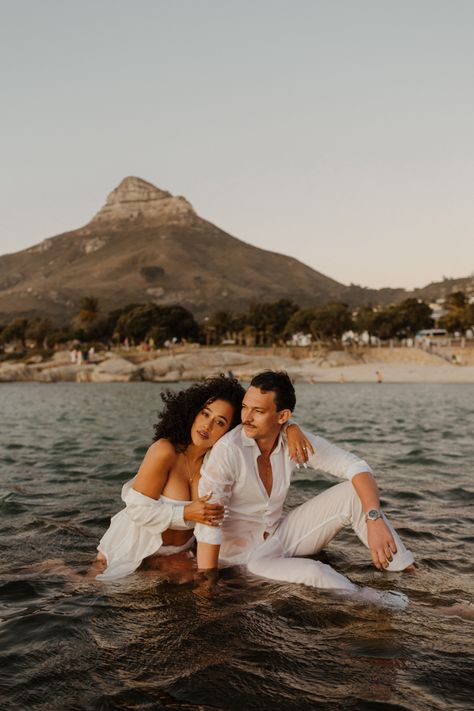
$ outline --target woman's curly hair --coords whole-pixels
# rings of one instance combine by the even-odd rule
[[[154,427],[154,441],[164,438],[170,441],[177,452],[183,452],[191,442],[191,427],[197,415],[206,405],[218,400],[223,400],[229,403],[233,408],[233,415],[229,430],[241,422],[241,410],[242,402],[245,391],[236,378],[226,376],[222,374],[218,376],[207,378],[203,381],[195,384],[186,389],[175,392],[167,390],[160,395],[166,407],[159,415],[159,421]]]

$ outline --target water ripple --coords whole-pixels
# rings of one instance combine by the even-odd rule
[[[352,531],[342,532],[321,557],[360,584],[405,592],[414,604],[405,612],[389,612],[316,590],[252,578],[232,569],[222,573],[215,600],[197,598],[188,586],[136,575],[106,586],[77,575],[86,569],[110,516],[120,508],[120,487],[136,470],[150,442],[160,400],[160,386],[146,383],[98,385],[48,384],[2,384],[2,408],[10,417],[0,421],[0,542],[7,555],[0,557],[0,667],[3,709],[25,709],[210,709],[362,711],[377,710],[437,711],[471,709],[473,695],[474,625],[468,613],[474,600],[473,565],[474,486],[472,474],[473,386],[375,386],[359,384],[305,386],[298,388],[297,416],[306,427],[358,452],[376,468],[383,505],[414,552],[420,567],[415,574],[402,576],[376,572]],[[287,510],[332,485],[333,478],[311,470],[299,470],[288,498]],[[452,615],[439,612],[454,605]]]

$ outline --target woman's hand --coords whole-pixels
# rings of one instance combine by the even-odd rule
[[[212,496],[212,492],[195,500],[191,503],[184,506],[183,516],[185,520],[195,521],[196,522],[211,526],[219,526],[223,519],[224,515],[224,507],[220,504],[207,503]]]
[[[286,429],[286,434],[288,445],[290,458],[295,462],[297,467],[301,464],[306,467],[308,459],[315,453],[310,441],[306,437],[298,425],[294,424],[290,424]]]

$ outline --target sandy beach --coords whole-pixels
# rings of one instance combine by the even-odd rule
[[[313,382],[339,382],[342,373],[346,383],[353,382],[366,383],[377,382],[376,372],[381,373],[382,383],[474,383],[474,366],[459,366],[447,364],[431,365],[412,364],[395,362],[391,363],[382,362],[368,364],[350,365],[338,370],[334,368],[330,369],[319,368],[314,371]]]

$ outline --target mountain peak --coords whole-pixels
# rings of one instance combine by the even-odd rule
[[[136,176],[126,176],[107,198],[108,203],[112,198],[119,199],[123,201],[130,201],[142,199],[148,199],[152,198],[159,199],[172,197],[171,193],[162,190],[150,183]]]
[[[126,176],[120,183],[107,197],[105,204],[93,218],[89,225],[105,224],[111,226],[125,222],[136,221],[147,225],[160,224],[164,222],[181,222],[187,218],[196,215],[190,203],[183,197],[174,196],[167,191],[162,190],[150,183],[138,177],[132,176]]]

